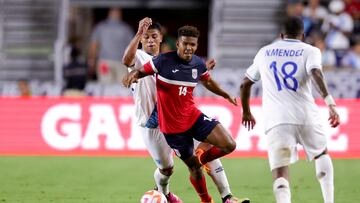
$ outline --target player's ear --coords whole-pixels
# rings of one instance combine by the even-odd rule
[[[176,47],[179,48],[179,40],[177,40],[176,43]]]
[[[301,36],[301,41],[304,41],[305,39],[305,34],[303,32]]]

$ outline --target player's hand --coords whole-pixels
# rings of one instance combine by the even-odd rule
[[[139,76],[139,72],[138,70],[134,70],[124,76],[122,80],[123,85],[128,88],[130,87],[132,83],[137,83]]]
[[[207,70],[208,69],[209,70],[213,70],[216,64],[216,62],[214,58],[210,59],[205,62]]]
[[[138,34],[142,35],[142,34],[146,33],[146,32],[151,24],[152,24],[152,20],[153,19],[146,17],[144,18],[139,22],[138,31],[137,30]]]
[[[250,112],[248,113],[243,112],[242,119],[242,125],[243,125],[249,130],[253,129],[256,123],[256,120],[255,119]]]
[[[339,115],[336,110],[335,105],[330,105],[329,108],[329,117],[328,119],[330,123],[330,126],[334,128],[337,127],[340,123],[340,119]]]
[[[236,106],[238,106],[237,102],[236,97],[230,95],[227,97],[226,98],[228,101]]]

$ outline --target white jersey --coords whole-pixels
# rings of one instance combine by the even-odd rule
[[[144,128],[146,124],[155,107],[156,103],[156,84],[154,76],[146,76],[146,77],[139,79],[137,83],[132,83],[131,87],[133,94],[135,106],[136,123]],[[152,56],[148,54],[142,50],[138,49],[135,56],[135,64],[133,69],[140,69],[144,64],[150,60],[152,60]]]
[[[252,65],[246,70],[246,76],[254,82],[262,79],[263,95],[262,101],[263,105],[265,129],[267,131],[273,127],[280,124],[288,124],[311,125],[318,123],[320,119],[319,118],[318,108],[314,101],[311,91],[311,82],[310,71],[315,68],[321,69],[321,53],[319,49],[298,40],[286,39],[280,40],[261,48],[255,57]]]

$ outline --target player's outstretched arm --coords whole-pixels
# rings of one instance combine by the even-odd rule
[[[137,83],[139,79],[146,76],[147,75],[138,70],[132,70],[132,71],[123,77],[122,82],[124,86],[128,88],[130,87],[132,83]]]
[[[127,47],[125,51],[123,56],[122,61],[125,65],[129,67],[134,65],[135,61],[135,59],[136,51],[141,40],[142,35],[146,32],[148,28],[151,24],[152,22],[151,18],[146,17],[140,21],[139,22],[138,30],[137,32]]]
[[[316,68],[311,70],[311,75],[317,88],[316,87],[317,90],[325,101],[329,108],[329,120],[331,127],[335,128],[336,127],[340,124],[340,119],[335,107],[336,105],[334,100],[330,94],[328,92],[327,86],[322,72],[320,69],[316,69]]]
[[[235,97],[231,95],[220,87],[219,84],[210,77],[209,78],[209,79],[205,81],[202,81],[202,83],[205,87],[205,88],[214,93],[228,100],[228,101],[236,106],[237,106],[237,102]]]
[[[242,123],[248,130],[253,129],[254,125],[255,127],[256,122],[255,118],[252,116],[249,103],[250,98],[251,88],[254,83],[254,82],[249,79],[250,78],[245,77],[240,87],[240,91],[242,107],[243,110],[242,115]]]

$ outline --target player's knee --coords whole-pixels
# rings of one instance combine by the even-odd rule
[[[190,173],[192,177],[196,179],[200,179],[203,175],[202,168],[200,167],[192,167],[194,168],[189,168]]]
[[[223,150],[225,153],[229,153],[233,152],[236,148],[236,142],[232,140],[233,141],[229,142]]]
[[[173,172],[173,167],[168,167],[170,168],[160,169],[159,169],[161,173],[162,174],[166,176],[171,176]]]

